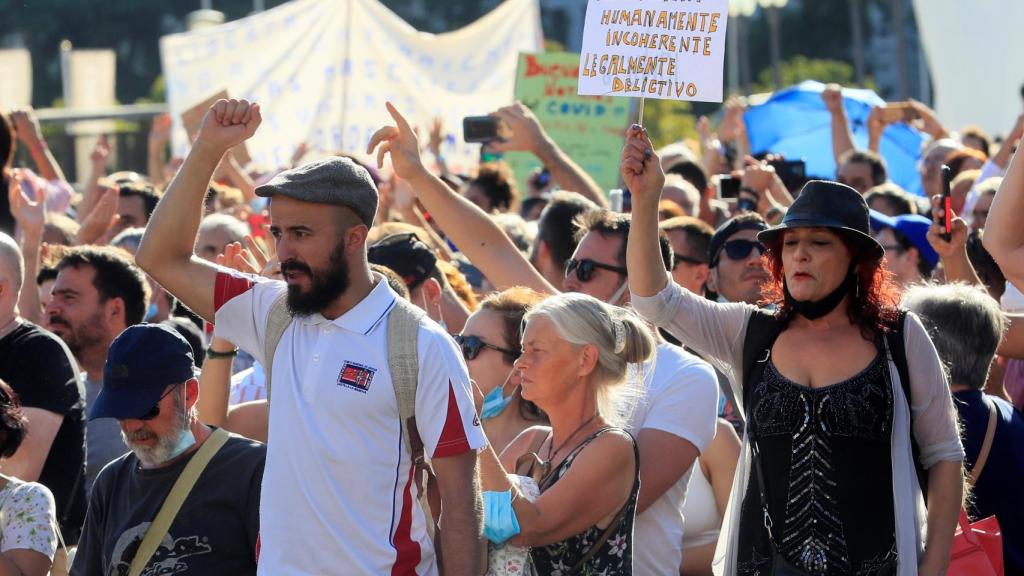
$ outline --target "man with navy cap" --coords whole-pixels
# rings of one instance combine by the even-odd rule
[[[446,575],[479,574],[482,545],[482,505],[476,467],[476,451],[486,444],[475,410],[466,367],[451,337],[437,324],[408,307],[368,265],[367,238],[378,206],[378,192],[366,169],[346,158],[332,157],[283,172],[255,192],[270,199],[271,228],[284,282],[244,275],[203,262],[192,253],[208,182],[227,150],[254,135],[261,121],[259,106],[243,100],[219,100],[207,113],[189,154],[152,217],[135,259],[167,290],[216,327],[215,333],[250,353],[270,371],[272,402],[262,402],[262,418],[269,418],[268,459],[261,502],[260,575],[342,573],[435,575],[441,571],[429,527],[434,523],[417,501],[421,493],[412,443],[415,431],[434,473],[443,508],[443,527],[439,539]],[[416,354],[400,353],[404,363],[392,362],[391,329],[401,328],[408,344],[415,336]],[[415,376],[414,419],[403,418],[397,396]],[[415,359],[415,373],[407,365]]]
[[[195,405],[200,392],[190,345],[171,327],[155,324],[140,324],[128,328],[112,342],[104,369],[103,388],[90,410],[89,419],[116,418],[130,452],[107,465],[99,474],[92,489],[87,516],[72,569],[73,575],[126,574],[149,530],[155,530],[155,520],[176,483],[205,444],[221,435],[198,421]],[[264,445],[238,436],[229,435],[200,473],[181,506],[149,558],[142,560],[143,574],[187,573],[255,574],[258,543],[260,490],[266,453]]]

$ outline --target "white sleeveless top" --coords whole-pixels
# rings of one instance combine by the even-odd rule
[[[683,506],[684,524],[683,549],[705,545],[717,541],[722,521],[716,502],[712,488],[701,467],[698,459],[692,467],[692,472],[685,500]]]

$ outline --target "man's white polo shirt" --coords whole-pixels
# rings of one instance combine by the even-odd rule
[[[384,281],[378,281],[368,296],[341,317],[330,321],[318,314],[296,317],[282,336],[273,360],[273,383],[266,468],[263,481],[260,521],[261,545],[259,568],[260,575],[367,574],[436,575],[434,551],[412,478],[413,464],[403,441],[397,403],[389,371],[387,342],[387,318],[397,296]],[[480,449],[487,443],[476,417],[466,366],[453,341],[436,323],[424,318],[418,336],[419,379],[416,397],[416,424],[427,456],[436,459]],[[286,290],[286,283],[222,271],[217,275],[215,299],[216,333],[251,353],[263,364],[265,321],[274,300]]]
[[[643,429],[656,429],[666,432],[691,442],[702,454],[716,433],[718,394],[717,378],[711,365],[679,347],[666,343],[660,343],[656,350],[654,369],[647,363],[644,370],[645,392],[630,420],[629,429],[636,436]],[[684,533],[683,507],[693,467],[635,519],[634,529],[633,574],[651,576],[677,573],[683,557],[682,541]],[[696,459],[692,466],[700,466]]]

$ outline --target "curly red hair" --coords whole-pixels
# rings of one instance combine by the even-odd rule
[[[892,273],[885,268],[881,259],[876,259],[842,232],[835,233],[850,251],[857,278],[857,288],[848,300],[847,313],[852,323],[859,326],[866,339],[872,339],[874,335],[892,330],[898,317],[899,290],[893,279]],[[785,300],[783,287],[785,278],[782,257],[782,244],[786,234],[778,234],[766,245],[767,249],[762,256],[762,262],[770,277],[762,287],[762,304],[774,304],[777,318],[788,320],[794,312]]]

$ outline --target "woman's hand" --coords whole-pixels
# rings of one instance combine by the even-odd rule
[[[638,124],[634,124],[627,131],[620,169],[623,180],[631,194],[634,206],[640,204],[656,206],[660,199],[665,180],[665,176],[661,166],[660,159],[653,149],[653,145],[646,130]]]

